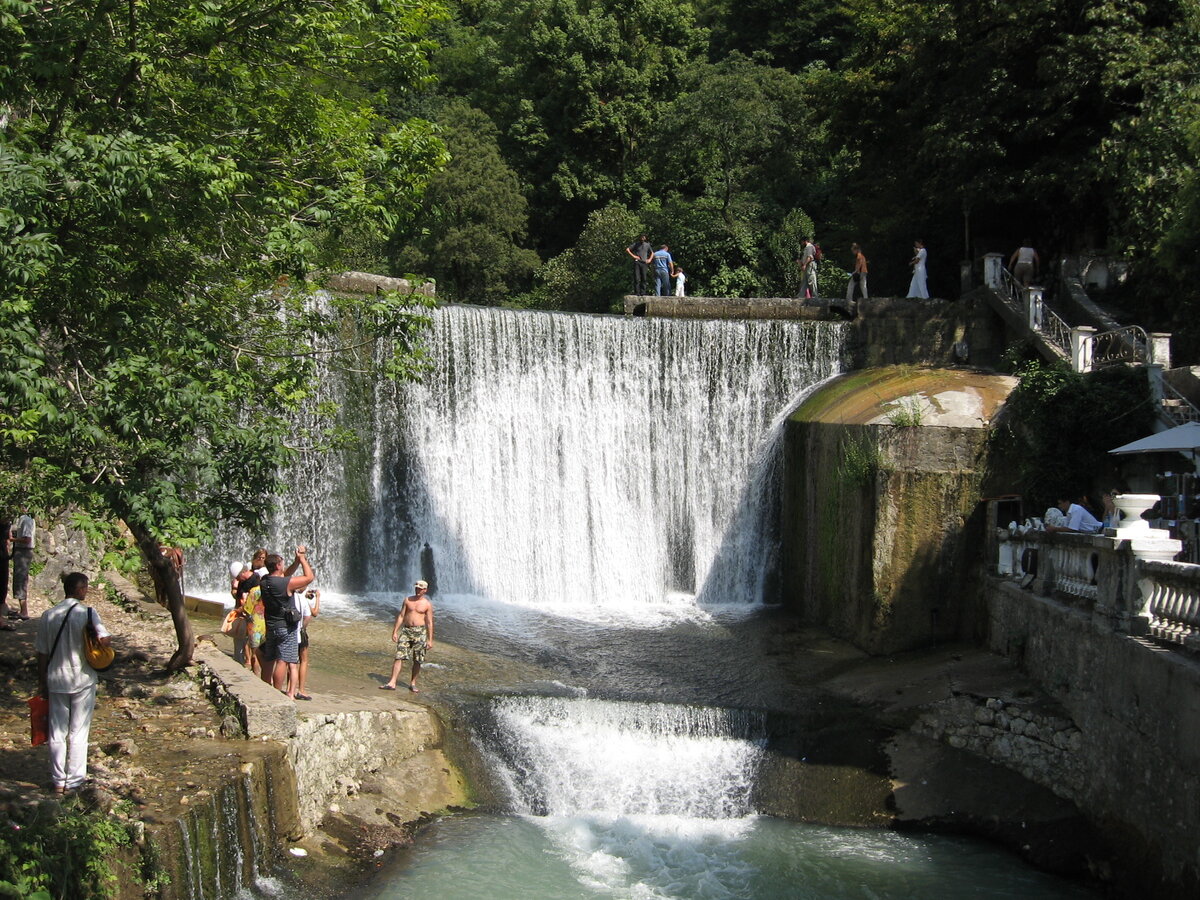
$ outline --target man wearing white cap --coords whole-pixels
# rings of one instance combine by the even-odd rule
[[[380,689],[395,690],[405,660],[412,660],[412,672],[409,689],[415,693],[419,692],[416,683],[426,650],[432,649],[434,641],[434,625],[432,605],[426,595],[428,587],[426,581],[420,580],[415,583],[415,594],[406,598],[396,619],[392,637],[397,646],[390,679],[387,683],[380,685]]]

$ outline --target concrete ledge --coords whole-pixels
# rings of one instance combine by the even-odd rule
[[[214,646],[205,642],[198,645],[193,659],[200,667],[202,684],[219,707],[230,700],[237,706],[242,726],[248,739],[261,737],[284,740],[296,734],[297,720],[295,705],[293,701]]]
[[[646,296],[626,295],[624,299],[625,314],[637,317],[767,319],[789,319],[816,320],[853,318],[854,313],[853,304],[847,305],[844,300],[832,299],[805,300],[792,298],[742,298]]]
[[[187,610],[217,617],[224,617],[227,608],[221,602],[190,596],[184,596],[185,607]]]

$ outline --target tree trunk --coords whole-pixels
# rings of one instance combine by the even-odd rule
[[[190,620],[187,615],[179,574],[171,560],[162,554],[158,540],[141,524],[126,517],[126,522],[146,562],[159,596],[166,598],[166,605],[171,614],[179,646],[166,665],[168,672],[178,671],[191,663],[195,645],[195,639]]]

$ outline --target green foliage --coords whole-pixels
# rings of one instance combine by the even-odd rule
[[[872,487],[884,464],[877,444],[866,433],[843,439],[840,448],[840,457],[836,475],[837,483],[851,489],[862,490]]]
[[[0,827],[0,896],[36,900],[53,900],[57,898],[94,898],[100,900],[116,896],[120,885],[114,866],[120,856],[130,854],[131,838],[122,821],[86,809],[76,801],[68,800],[58,812],[44,806],[5,820]],[[125,877],[135,876],[127,867],[122,870]]]
[[[1007,401],[1003,421],[992,434],[993,450],[1015,467],[1021,484],[1011,486],[1031,499],[1034,505],[1048,505],[1063,496],[1077,497],[1114,478],[1115,469],[1108,450],[1145,436],[1153,428],[1154,412],[1144,369],[1117,366],[1086,374],[1075,373],[1066,368],[1033,361],[1019,371],[1020,382]]]
[[[458,0],[453,21],[438,33],[446,46],[434,60],[445,91],[467,97],[471,105],[486,112],[500,130],[506,160],[519,172],[537,217],[531,225],[536,245],[548,257],[570,246],[592,212],[613,202],[631,205],[661,186],[651,182],[649,152],[655,126],[661,119],[682,65],[704,56],[706,32],[695,24],[691,6],[664,0],[516,0]]]
[[[608,312],[617,310],[621,297],[632,289],[632,261],[624,251],[646,228],[636,215],[619,204],[611,204],[592,214],[574,247],[548,261],[538,273],[538,284],[531,293],[516,300],[520,306],[566,309],[589,312]]]
[[[0,85],[0,278],[11,287],[0,310],[0,446],[18,469],[52,484],[56,502],[115,512],[141,537],[187,545],[203,539],[218,518],[252,524],[262,516],[278,467],[287,457],[285,413],[302,405],[312,382],[314,341],[348,335],[391,339],[395,351],[382,367],[386,375],[405,376],[420,370],[415,349],[427,319],[411,299],[390,296],[315,305],[299,276],[338,260],[341,234],[376,243],[416,209],[424,179],[445,160],[442,146],[425,121],[388,121],[379,112],[382,82],[396,92],[425,83],[425,32],[434,7],[376,0],[283,7],[265,0],[161,4],[134,0],[110,16],[107,4],[8,4]],[[357,366],[372,355],[352,352],[346,362]]]
[[[137,548],[124,531],[110,519],[103,518],[83,510],[75,509],[70,516],[70,524],[85,536],[89,547],[101,571],[113,570],[130,576],[141,568],[141,558]]]
[[[915,395],[903,398],[891,409],[886,414],[889,423],[897,427],[918,427],[922,425],[924,414],[924,407],[919,396]]]
[[[420,270],[436,277],[442,299],[493,304],[502,302],[527,285],[539,262],[536,254],[525,247],[529,210],[516,175],[500,155],[497,130],[485,113],[470,107],[463,100],[450,100],[435,117],[450,154],[449,165],[431,178],[421,209],[410,229],[393,239],[404,245],[396,254],[392,268]]]

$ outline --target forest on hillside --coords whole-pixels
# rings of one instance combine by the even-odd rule
[[[1196,73],[1198,10],[1194,0],[953,0],[692,0],[450,0],[446,17],[432,24],[431,81],[396,104],[394,113],[434,121],[451,157],[431,180],[419,215],[395,232],[381,260],[390,271],[431,273],[443,299],[605,311],[630,287],[624,247],[644,228],[654,244],[669,242],[697,294],[794,296],[798,240],[811,230],[836,268],[851,267],[850,243],[858,240],[871,260],[873,291],[902,293],[914,237],[929,247],[931,291],[956,296],[960,261],[1012,250],[1028,237],[1045,260],[1081,250],[1111,253],[1129,260],[1131,277],[1118,301],[1137,321],[1174,331],[1190,346],[1200,270],[1192,221],[1200,214],[1195,171],[1200,119]]]

